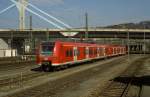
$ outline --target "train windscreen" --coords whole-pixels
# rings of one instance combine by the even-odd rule
[[[53,53],[53,51],[55,43],[53,42],[43,42],[41,46],[41,54],[44,55],[52,55]]]

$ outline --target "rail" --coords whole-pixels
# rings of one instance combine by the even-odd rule
[[[130,95],[128,94],[131,87],[135,80],[135,76],[138,71],[144,62],[147,58],[148,57],[144,58],[143,58],[137,61],[137,59],[135,62],[131,63],[131,65],[124,71],[126,72],[124,72],[118,77],[111,81],[105,89],[101,92],[100,96],[103,97],[130,97]],[[138,97],[140,97],[140,94],[141,90],[139,90],[139,92]]]
[[[35,60],[35,55],[21,55],[17,56],[13,57],[14,56],[10,57],[0,57],[0,61],[9,61],[22,60]]]

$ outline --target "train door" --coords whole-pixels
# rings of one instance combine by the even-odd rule
[[[116,51],[117,51],[115,46],[114,51],[115,56],[116,55]]]
[[[126,48],[124,46],[124,54],[126,54]]]
[[[77,47],[73,47],[73,55],[74,61],[77,61],[77,55],[78,51]]]
[[[124,50],[123,46],[122,49],[122,55],[124,51]]]
[[[90,58],[89,57],[89,47],[86,47],[86,59]]]
[[[106,56],[106,48],[104,46],[103,51],[104,56]]]
[[[97,57],[101,56],[100,55],[100,49],[101,48],[97,47]]]
[[[115,55],[115,47],[113,47],[113,55]]]

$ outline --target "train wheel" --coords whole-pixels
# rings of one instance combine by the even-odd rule
[[[41,67],[44,72],[46,67],[47,66],[43,65],[41,66]]]
[[[48,72],[52,70],[52,67],[48,65],[47,65],[44,70],[46,72]]]
[[[48,72],[52,70],[52,67],[48,65],[42,65],[42,70],[46,72]]]

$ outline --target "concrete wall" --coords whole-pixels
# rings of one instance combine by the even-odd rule
[[[18,51],[14,50],[8,48],[8,44],[2,39],[0,37],[0,57],[10,57],[17,56],[17,52]]]
[[[8,49],[8,45],[4,40],[0,38],[0,49]]]
[[[13,49],[0,49],[0,57],[13,57],[17,56],[17,50]]]

